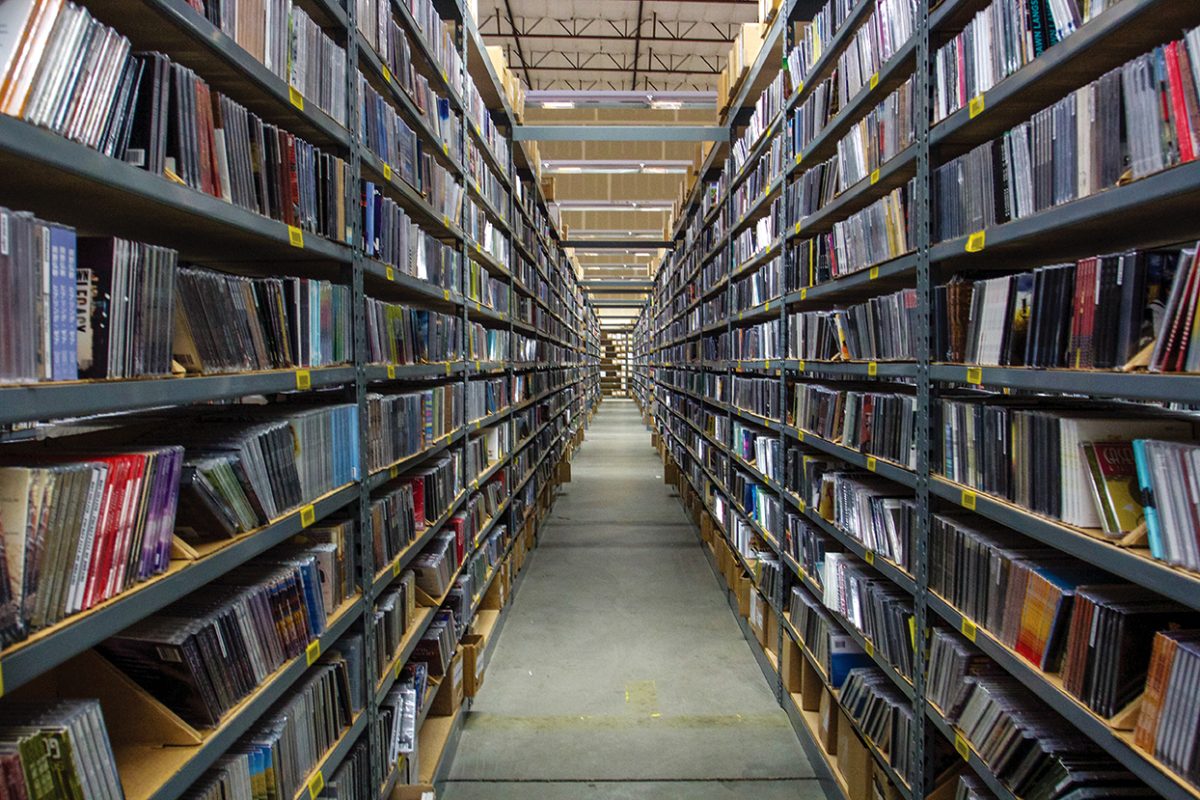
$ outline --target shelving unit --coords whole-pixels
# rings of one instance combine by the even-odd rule
[[[326,279],[352,287],[355,359],[344,366],[198,376],[0,386],[0,429],[0,439],[18,439],[76,418],[122,413],[258,396],[319,396],[359,405],[359,479],[297,509],[195,561],[173,561],[167,572],[0,652],[0,693],[18,700],[24,688],[109,637],[336,513],[357,519],[358,594],[340,609],[312,651],[319,653],[352,630],[364,633],[366,705],[312,771],[301,796],[315,795],[359,741],[369,741],[373,774],[388,776],[379,791],[384,798],[401,773],[384,759],[378,708],[440,606],[422,607],[384,675],[374,675],[376,643],[371,622],[375,600],[483,483],[505,474],[509,494],[468,547],[460,572],[466,569],[479,546],[501,525],[508,531],[504,550],[476,593],[464,630],[486,632],[489,656],[509,608],[482,608],[499,575],[512,584],[550,509],[600,393],[599,324],[560,243],[523,143],[508,146],[516,120],[484,51],[476,22],[457,0],[436,3],[442,19],[454,24],[461,68],[477,85],[491,124],[504,136],[504,152],[493,149],[449,76],[405,3],[389,2],[392,16],[408,38],[415,65],[462,120],[459,142],[441,142],[356,27],[356,6],[321,0],[301,0],[308,14],[346,51],[347,97],[356,98],[356,74],[361,70],[486,215],[510,256],[496,258],[375,156],[359,138],[358,103],[350,99],[345,126],[315,107],[182,0],[87,0],[87,9],[131,39],[135,50],[160,50],[265,119],[341,156],[348,163],[349,244],[302,232],[101,154],[13,118],[0,116],[0,204],[97,234],[120,236],[178,249],[180,261],[255,275],[287,274]],[[463,445],[474,432],[497,426],[509,428],[510,450],[474,475],[460,475],[464,491],[389,564],[373,564],[369,513],[370,495],[401,475]],[[372,472],[367,461],[367,395],[371,392],[477,381],[495,377],[505,380],[512,403],[452,430],[425,449]],[[512,350],[491,362],[464,340],[462,361],[389,366],[368,362],[363,315],[367,296],[432,309],[509,333]],[[460,250],[464,267],[458,286],[436,286],[362,254],[359,180],[378,184],[424,231]],[[275,673],[197,746],[173,752],[171,772],[125,782],[129,800],[171,800],[182,795],[307,672],[313,660],[302,655]],[[420,738],[440,740],[439,753],[421,753],[420,777],[433,778],[446,772],[469,699],[450,719],[422,715]],[[459,157],[471,142],[509,198],[503,207],[492,202]],[[503,283],[507,311],[482,304],[471,284],[473,262]],[[527,337],[532,360],[516,353],[516,335]],[[517,442],[522,425],[531,431]]]
[[[1128,248],[1150,248],[1200,239],[1200,223],[1193,211],[1200,193],[1200,164],[1189,162],[976,234],[938,243],[932,240],[931,172],[938,166],[1009,129],[1073,90],[1200,23],[1200,7],[1153,0],[1121,0],[942,122],[930,124],[934,53],[989,3],[984,0],[918,1],[915,32],[801,150],[796,150],[792,114],[832,73],[853,37],[877,7],[877,0],[859,0],[823,46],[814,65],[746,149],[748,159],[739,166],[729,154],[746,129],[759,93],[742,91],[722,122],[729,134],[706,159],[676,221],[673,252],[656,276],[652,297],[634,327],[631,387],[663,455],[668,481],[677,485],[733,606],[744,620],[755,595],[774,617],[775,631],[764,636],[744,621],[743,629],[831,798],[854,796],[839,758],[820,745],[816,707],[802,706],[798,676],[836,697],[837,692],[789,616],[788,599],[764,562],[775,562],[820,602],[823,587],[785,547],[784,515],[795,514],[870,574],[912,599],[911,634],[917,669],[909,682],[850,621],[834,613],[835,621],[903,696],[911,720],[904,755],[913,768],[907,781],[893,765],[895,758],[866,742],[876,777],[904,798],[927,798],[965,770],[975,773],[1002,800],[1015,797],[925,693],[928,633],[935,627],[954,630],[1026,688],[1048,708],[1163,798],[1200,798],[1193,787],[1064,690],[1058,676],[1040,671],[928,588],[930,515],[941,511],[972,512],[1190,608],[1200,608],[1200,576],[1153,559],[1144,548],[1126,547],[939,477],[930,466],[941,431],[934,405],[947,393],[1031,394],[1082,400],[1111,399],[1132,411],[1134,402],[1200,404],[1197,375],[946,364],[933,357],[930,340],[932,289],[952,277],[1011,272]],[[790,358],[742,358],[715,352],[716,338],[771,320],[778,322],[785,351],[790,314],[857,303],[903,289],[916,289],[919,358],[907,361],[807,361]],[[784,480],[783,461],[788,448],[836,460],[886,480],[915,503],[918,533],[910,569],[888,560],[808,505]],[[791,418],[795,387],[812,381],[835,388],[910,394],[916,399],[915,463],[903,465],[817,435]],[[823,283],[789,285],[788,276],[798,272],[793,243],[821,232],[912,179],[908,213],[915,221],[911,251]],[[789,190],[807,171],[836,154],[838,142],[860,119],[911,76],[916,109],[914,142],[809,215],[799,214]],[[783,165],[738,212],[733,201],[777,136],[784,140]],[[823,4],[788,0],[765,38],[791,51],[797,33],[791,24],[809,19]],[[731,389],[736,379],[765,379],[762,390],[782,412],[769,418],[738,407]],[[777,445],[775,473],[744,458],[733,436],[737,424]],[[740,261],[734,243],[739,234],[773,213],[777,235]],[[771,525],[744,509],[737,489],[745,478],[778,508]],[[735,304],[734,284],[751,275],[770,272],[774,289],[754,303]],[[745,83],[762,89],[787,66],[776,57],[756,61]],[[760,540],[762,560],[737,545],[740,529]]]

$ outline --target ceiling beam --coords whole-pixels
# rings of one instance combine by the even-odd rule
[[[641,37],[641,31],[643,8],[643,0],[638,0],[636,31],[634,46],[633,69],[630,90],[636,90],[637,86],[638,58],[639,60]]]
[[[528,63],[523,52],[520,37],[513,36],[521,64],[525,73],[526,83],[532,86],[532,80],[529,71]],[[513,14],[510,0],[504,0],[507,14],[510,26],[516,29],[513,19]]]

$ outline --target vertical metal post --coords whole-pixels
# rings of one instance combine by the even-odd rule
[[[915,97],[917,164],[915,198],[910,197],[910,214],[915,214],[915,224],[917,255],[917,351],[916,380],[917,397],[916,456],[917,541],[916,545],[915,648],[913,730],[910,739],[912,750],[910,762],[914,769],[912,789],[914,798],[923,797],[933,789],[934,779],[931,740],[932,726],[927,726],[925,712],[927,644],[929,625],[927,601],[930,530],[930,449],[933,438],[931,406],[932,396],[930,383],[932,274],[929,257],[930,237],[930,156],[929,147],[931,74],[928,0],[920,0],[918,5],[917,52],[915,63]]]

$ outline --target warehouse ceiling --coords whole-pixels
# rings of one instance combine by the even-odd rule
[[[715,125],[717,80],[742,24],[758,19],[758,0],[478,0],[477,23],[487,45],[503,47],[508,66],[528,89],[523,124],[672,125]],[[537,156],[547,196],[558,206],[559,226],[568,240],[604,239],[661,240],[671,238],[674,205],[707,151],[695,142],[537,142]],[[600,281],[590,292],[605,327],[630,325],[648,294],[638,289],[645,287],[668,251],[635,245],[625,250],[588,250],[581,246],[574,253],[583,281]],[[627,281],[627,288],[614,288],[613,280]]]
[[[740,23],[756,21],[758,0],[479,0],[478,23],[487,43],[504,45],[509,64],[531,89],[636,90],[713,90]]]

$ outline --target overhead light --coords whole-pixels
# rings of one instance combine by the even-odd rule
[[[651,102],[651,108],[657,110],[679,110],[683,108],[683,103],[679,101],[671,101],[655,100]]]
[[[583,171],[581,167],[560,167],[554,171],[561,173],[570,173],[577,174]]]
[[[573,109],[577,106],[573,101],[543,101],[541,105],[542,109],[558,109],[560,110]]]

